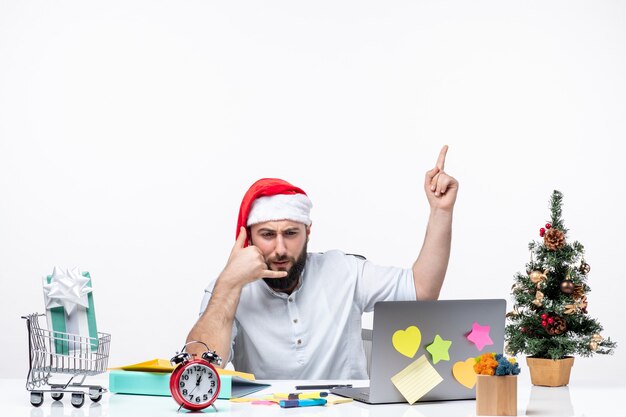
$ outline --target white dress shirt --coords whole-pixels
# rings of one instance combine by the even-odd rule
[[[324,253],[308,253],[306,265],[299,285],[291,295],[273,291],[261,279],[245,286],[242,291],[233,326],[233,340],[231,358],[236,370],[253,373],[259,379],[367,379],[366,360],[361,337],[361,317],[363,312],[371,312],[378,301],[404,301],[416,299],[412,269],[377,266],[366,260],[335,250]],[[201,308],[201,314],[207,308],[214,282],[207,287]]]

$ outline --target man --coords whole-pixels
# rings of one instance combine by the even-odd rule
[[[240,209],[236,242],[225,267],[215,282],[207,287],[202,306],[203,312],[189,334],[188,341],[203,341],[224,360],[224,365],[231,360],[237,370],[254,373],[258,379],[367,379],[366,362],[361,339],[361,313],[372,311],[376,302],[392,300],[430,300],[438,298],[449,260],[453,209],[458,189],[458,182],[443,171],[447,149],[446,145],[441,150],[436,166],[426,173],[424,188],[431,208],[426,235],[420,254],[411,269],[377,266],[366,260],[334,250],[323,253],[306,253],[311,229],[310,209],[313,205],[303,190],[279,179],[262,179],[253,184],[244,197]],[[188,350],[195,355],[202,352],[199,344],[191,344]]]

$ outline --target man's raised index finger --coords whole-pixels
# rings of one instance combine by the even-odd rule
[[[444,170],[445,160],[446,155],[448,150],[448,145],[444,145],[440,152],[437,162],[436,166],[442,171]]]

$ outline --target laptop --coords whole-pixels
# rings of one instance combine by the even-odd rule
[[[454,300],[377,302],[374,309],[373,334],[371,357],[370,387],[336,388],[331,390],[332,393],[370,404],[402,403],[407,401],[391,381],[392,377],[424,355],[429,363],[444,380],[437,385],[417,401],[465,400],[476,398],[475,385],[469,388],[470,383],[457,372],[457,376],[467,385],[462,384],[453,373],[453,366],[458,362],[462,362],[488,352],[503,353],[506,304],[505,299],[484,299],[480,300]],[[419,346],[413,357],[409,357],[397,351],[392,342],[393,334],[399,330],[405,331],[411,326],[416,326],[421,334]],[[425,348],[433,343],[438,334],[442,340],[452,342],[448,350],[449,360],[445,360],[440,357],[435,365],[433,355]],[[475,327],[476,333],[487,331],[485,326],[489,326],[487,334],[493,342],[478,349],[480,344],[467,339]],[[460,364],[456,369],[463,369]],[[489,340],[483,338],[483,343]]]

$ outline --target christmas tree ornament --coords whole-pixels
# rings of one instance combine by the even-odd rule
[[[555,251],[561,249],[565,244],[565,236],[563,232],[557,229],[551,228],[545,233],[544,238],[544,244],[548,250]]]
[[[516,305],[514,305],[513,310],[507,313],[506,315],[507,319],[509,317],[518,316],[519,314],[518,306]]]
[[[589,344],[590,349],[595,352],[597,350],[598,346],[599,343],[603,341],[603,337],[597,333],[593,335]]]
[[[540,237],[544,237],[546,230],[545,228],[540,228],[540,229],[539,233]]]
[[[583,285],[579,284],[575,284],[573,293],[571,295],[573,299],[578,300],[576,299],[581,299],[584,295],[585,297],[584,289]]]
[[[542,301],[544,297],[544,294],[540,291],[538,289],[535,295],[535,299],[532,302],[535,306],[540,307],[542,306]]]
[[[590,265],[585,262],[584,259],[583,259],[579,268],[579,270],[582,274],[587,275],[588,275],[591,269]]]
[[[581,313],[586,314],[587,312],[587,307],[588,305],[586,296],[584,296],[580,299],[575,301],[574,303],[565,305],[564,309],[564,313],[567,314],[572,314]]]
[[[566,279],[561,282],[560,286],[561,292],[568,295],[572,294],[574,292],[575,286],[571,280],[572,279]]]
[[[549,223],[546,223],[545,226],[546,229],[549,229],[553,226]]]
[[[548,317],[549,316],[545,313],[544,312],[541,316],[542,320],[546,320]]]
[[[531,282],[532,282],[537,285],[535,286],[538,288],[544,284],[547,279],[547,271],[546,269],[543,273],[540,271],[532,271],[529,277],[530,277]]]
[[[567,330],[567,326],[565,320],[559,316],[555,316],[550,318],[545,328],[549,335],[558,335],[563,334]]]

